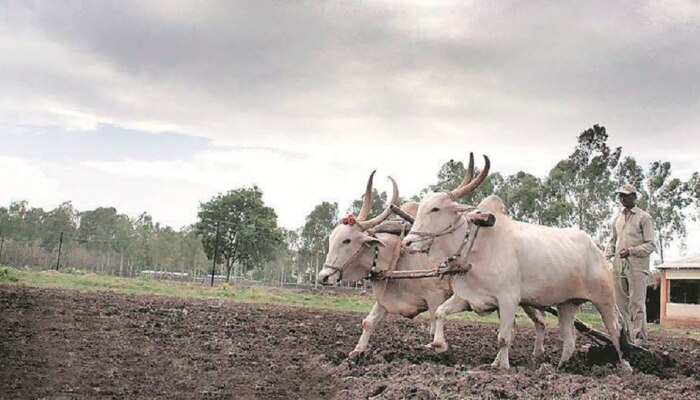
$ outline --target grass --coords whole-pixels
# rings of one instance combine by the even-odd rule
[[[84,273],[74,269],[66,269],[60,272],[31,269],[18,269],[0,265],[0,284],[21,284],[34,287],[67,289],[81,291],[90,291],[107,290],[130,295],[146,294],[199,299],[214,299],[248,303],[276,304],[310,308],[316,308],[340,311],[368,313],[375,300],[369,296],[342,294],[334,295],[269,287],[253,286],[247,287],[223,284],[212,288],[207,285],[157,280],[145,277],[125,278]],[[661,327],[649,324],[649,330],[656,332],[660,331],[675,336],[700,336],[700,330]],[[483,317],[471,312],[462,312],[449,317],[488,323],[498,323],[497,312]],[[603,326],[597,313],[578,312],[577,318],[583,322],[598,327]],[[516,313],[517,324],[533,325],[520,307]],[[552,327],[558,323],[555,317],[547,314],[547,325]]]
[[[124,278],[92,274],[84,274],[74,270],[67,270],[67,273],[53,271],[21,270],[10,267],[0,267],[0,283],[21,284],[34,287],[67,289],[81,291],[91,291],[108,290],[129,295],[146,294],[185,298],[231,300],[236,302],[280,304],[303,307],[328,309],[340,311],[359,312],[369,312],[374,301],[368,296],[350,295],[335,296],[254,286],[250,287],[223,285],[211,287],[200,284],[164,281],[141,277],[137,278]]]
[[[92,274],[85,274],[78,270],[68,269],[60,272],[34,269],[22,270],[10,267],[0,267],[0,283],[22,284],[42,288],[56,288],[83,291],[107,290],[132,295],[141,294],[160,295],[184,298],[229,300],[237,302],[277,304],[342,311],[368,313],[375,300],[369,296],[353,295],[332,295],[256,286],[246,287],[223,284],[212,288],[207,285],[156,280],[147,277],[125,278]],[[452,318],[459,318],[488,323],[498,323],[497,312],[482,317],[468,311],[449,316]],[[518,309],[516,316],[518,323],[532,324],[522,309]],[[581,313],[581,319],[588,323],[600,323],[597,315]],[[557,320],[551,319],[553,324]]]

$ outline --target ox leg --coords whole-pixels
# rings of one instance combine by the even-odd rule
[[[447,351],[448,346],[444,336],[444,324],[446,316],[452,313],[463,311],[468,306],[468,302],[465,300],[453,294],[450,298],[437,308],[434,316],[435,324],[435,332],[433,342],[429,345],[439,353]]]
[[[534,324],[535,330],[536,331],[535,342],[533,352],[533,357],[541,357],[544,353],[544,348],[543,344],[544,340],[546,324],[545,323],[546,317],[543,311],[532,307],[524,306],[523,309]]]
[[[498,343],[499,351],[494,362],[490,365],[493,367],[504,371],[509,369],[509,349],[512,342],[513,334],[513,327],[515,319],[515,312],[518,305],[499,301],[499,322]]]
[[[354,359],[366,350],[370,337],[378,324],[386,316],[387,312],[385,308],[376,301],[372,309],[362,323],[362,334],[354,350],[349,353],[349,358]]]
[[[557,306],[558,314],[558,321],[560,330],[563,340],[563,346],[562,355],[557,368],[561,368],[571,357],[575,349],[574,319],[579,306],[571,303],[565,303]]]
[[[619,358],[623,372],[632,372],[632,368],[628,361],[624,360],[621,348],[621,335],[625,333],[622,332],[622,327],[618,321],[616,307],[614,302],[593,302],[593,303],[601,315],[604,324],[607,331],[610,336]]]

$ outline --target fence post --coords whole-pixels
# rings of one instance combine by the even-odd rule
[[[318,278],[319,257],[316,253],[315,274],[313,278],[314,280],[314,289],[318,289],[318,281],[317,276]]]
[[[220,230],[219,227],[219,223],[217,220],[216,227],[216,233],[215,240],[214,255],[212,263],[212,271],[210,287],[213,287],[215,274],[215,269],[216,263],[218,256],[219,238],[219,234]]]
[[[0,233],[0,265],[2,265],[2,254],[4,243],[4,234]]]
[[[61,254],[63,238],[64,233],[62,232],[61,231],[60,235],[58,251],[56,265],[56,271],[58,271],[59,270]]]

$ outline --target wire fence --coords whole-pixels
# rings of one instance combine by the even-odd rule
[[[165,248],[155,251],[151,242],[148,251],[155,254],[147,254],[142,248],[133,246],[141,244],[139,235],[120,237],[81,236],[61,233],[40,239],[25,238],[21,239],[0,236],[0,264],[21,268],[27,267],[68,271],[75,273],[87,273],[123,277],[132,277],[146,276],[154,279],[218,285],[224,282],[232,282],[240,284],[315,290],[348,291],[358,292],[368,290],[369,284],[343,284],[330,288],[318,285],[315,278],[322,265],[322,254],[313,254],[302,258],[299,253],[291,259],[280,259],[267,263],[252,270],[246,270],[240,265],[235,265],[229,270],[223,265],[216,265],[212,271],[212,262],[204,252],[198,238],[194,240],[188,254],[174,244],[166,241],[160,244]]]

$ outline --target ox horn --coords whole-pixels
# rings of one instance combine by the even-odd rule
[[[363,230],[366,230],[374,227],[385,220],[392,213],[391,208],[391,204],[397,204],[399,195],[397,184],[395,180],[391,177],[388,178],[392,181],[393,192],[392,197],[388,205],[381,214],[369,220],[365,221],[356,221]]]
[[[484,154],[485,164],[484,168],[476,178],[465,185],[461,185],[455,189],[450,192],[450,196],[454,199],[458,199],[475,190],[479,186],[481,185],[486,178],[489,172],[490,168],[490,161],[488,157]],[[467,176],[472,174],[474,172],[468,171]],[[470,167],[472,166],[471,159],[470,161]],[[465,179],[466,182],[466,176]]]
[[[465,185],[469,184],[473,178],[474,174],[474,159],[473,152],[470,152],[470,156],[468,168],[464,178],[460,184],[459,184],[458,188]]]
[[[370,213],[371,207],[372,194],[373,178],[376,171],[375,169],[370,175],[367,184],[365,193],[363,197],[363,203],[360,211],[357,217],[357,221],[366,221]]]

